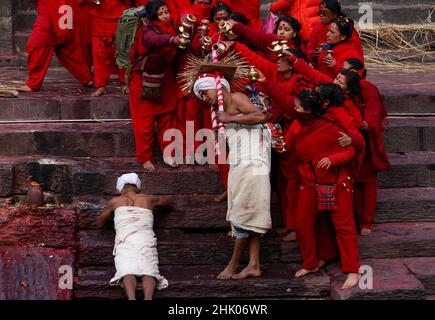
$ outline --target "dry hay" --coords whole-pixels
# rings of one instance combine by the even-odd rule
[[[422,71],[435,70],[435,24],[416,24],[400,26],[401,25],[385,25],[376,27],[372,29],[365,29],[359,30],[365,53],[365,60],[368,65],[402,70],[404,69],[416,71]]]

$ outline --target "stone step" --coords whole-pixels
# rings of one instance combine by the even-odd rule
[[[149,194],[215,194],[223,191],[218,174],[206,166],[194,165],[184,166],[178,169],[174,169],[164,165],[160,159],[155,159],[156,172],[144,172],[141,165],[133,158],[101,158],[97,159],[91,158],[45,158],[29,157],[21,158],[17,157],[7,158],[3,157],[0,161],[0,175],[3,182],[0,196],[21,195],[26,193],[29,175],[44,185],[44,190],[66,198],[65,202],[72,202],[72,195],[87,195],[91,194],[108,195],[116,195],[115,187],[117,178],[122,174],[128,172],[136,172],[140,175],[142,182],[142,189]]]
[[[195,165],[184,165],[177,169],[171,168],[163,164],[161,158],[155,157],[157,171],[153,172],[144,172],[142,168],[134,158],[116,157],[103,158],[81,157],[73,157],[14,156],[0,158],[0,175],[2,182],[0,186],[0,197],[17,196],[26,194],[29,176],[31,176],[43,185],[43,190],[56,194],[61,202],[72,202],[74,196],[87,195],[116,195],[115,187],[117,178],[125,172],[138,172],[142,180],[144,192],[151,194],[166,194],[170,195],[193,194],[215,194],[223,191],[218,175],[207,166]],[[383,189],[387,188],[392,189],[422,187],[435,188],[435,177],[433,173],[435,166],[435,152],[416,152],[407,154],[388,154],[393,168],[388,171],[380,173],[378,186]],[[428,193],[430,198],[432,192],[428,188]],[[426,203],[428,198],[421,198]],[[401,209],[406,210],[408,204]],[[409,203],[411,209],[413,204]]]
[[[360,258],[365,259],[398,258],[435,256],[435,248],[433,245],[435,238],[435,223],[431,222],[424,223],[393,223],[379,224],[374,227],[370,236],[366,237],[359,237],[360,251]],[[297,251],[297,243],[287,243],[283,242],[281,245],[281,256],[280,260],[284,262],[293,262],[298,258]]]
[[[323,271],[300,278],[294,278],[294,272],[299,268],[298,264],[285,264],[279,263],[262,265],[263,274],[261,278],[238,281],[219,281],[214,278],[225,267],[220,265],[206,266],[161,266],[160,271],[169,281],[169,288],[156,293],[155,299],[180,298],[188,297],[193,298],[216,298],[227,299],[240,298],[257,299],[261,298],[298,299],[321,299],[352,300],[356,299],[397,300],[413,300],[430,298],[434,288],[435,258],[427,258],[391,259],[376,259],[362,260],[361,265],[370,267],[373,275],[373,288],[358,287],[344,291],[340,289],[345,277],[341,272],[338,263],[332,263]],[[116,272],[113,266],[80,268],[75,283],[74,299],[126,299],[123,290],[119,287],[112,287],[107,284]],[[364,266],[362,270],[363,276],[368,275]]]
[[[36,120],[65,120],[88,119],[130,119],[130,114],[128,97],[123,97],[118,94],[109,94],[102,97],[91,97],[90,92],[85,96],[64,95],[58,96],[60,92],[47,96],[46,92],[42,91],[37,93],[27,94],[22,94],[19,98],[15,99],[0,98],[1,105],[0,116],[1,121]],[[407,94],[406,92],[396,93],[394,94],[387,93],[384,97],[387,110],[393,115],[399,113],[427,114],[434,113],[435,107],[435,95],[429,94]]]
[[[360,249],[360,258],[365,259],[421,257],[435,256],[435,248],[433,244],[435,240],[435,222],[426,222],[424,223],[395,223],[381,224],[374,226],[372,234],[368,237],[359,237]],[[225,233],[185,233],[177,231],[161,230],[156,230],[157,234],[160,263],[164,265],[195,265],[218,264],[231,258],[232,251],[233,240]],[[91,266],[112,264],[113,259],[112,252],[113,248],[114,232],[107,230],[88,230],[80,232],[79,266]],[[281,242],[271,233],[262,239],[261,260],[265,263],[288,262],[300,262],[299,249],[296,242]],[[248,258],[245,254],[244,261]]]
[[[175,204],[175,209],[169,213],[155,213],[155,225],[156,229],[221,229],[229,227],[226,219],[227,205],[226,201],[220,202],[214,202],[214,195],[176,195],[171,197]],[[435,188],[406,188],[402,189],[379,189],[377,210],[375,218],[375,223],[411,222],[435,222]],[[80,230],[95,229],[95,224],[98,217],[107,204],[110,197],[92,196],[80,196],[74,198],[74,206],[80,209],[78,221]],[[280,224],[280,218],[281,212],[278,201],[276,200],[272,202],[272,210],[273,220]]]
[[[127,157],[135,156],[134,136],[131,123],[127,121],[101,123],[97,122],[55,123],[41,123],[7,124],[0,125],[0,143],[3,147],[0,151],[0,156],[27,155],[76,156],[83,157]],[[435,150],[435,117],[392,117],[389,121],[389,125],[385,128],[384,143],[388,152],[399,152],[428,151]],[[20,141],[19,145],[16,141]]]
[[[214,298],[225,299],[255,299],[260,298],[297,299],[317,299],[329,297],[330,287],[329,277],[324,272],[301,279],[295,279],[292,275],[297,269],[298,265],[278,264],[263,265],[263,275],[259,278],[246,279],[242,281],[227,281],[217,280],[216,276],[226,267],[221,263],[217,265],[197,266],[161,266],[160,273],[168,279],[169,288],[155,293],[155,299],[185,298],[194,299]],[[75,284],[74,299],[126,299],[122,287],[112,287],[107,284],[116,272],[112,266],[107,267],[100,267],[80,268]],[[139,290],[137,296],[141,296]]]

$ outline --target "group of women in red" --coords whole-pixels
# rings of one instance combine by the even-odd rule
[[[317,271],[339,255],[343,272],[349,273],[343,289],[355,286],[358,280],[359,260],[356,220],[362,235],[368,235],[372,227],[376,205],[377,173],[390,167],[382,141],[383,123],[387,115],[378,89],[367,80],[362,45],[352,20],[343,13],[338,0],[278,1],[268,5],[269,10],[278,15],[274,33],[262,32],[260,16],[260,1],[159,0],[141,1],[102,0],[100,5],[91,5],[92,23],[88,25],[92,41],[82,41],[82,48],[91,44],[97,95],[102,93],[113,70],[114,54],[113,49],[114,23],[126,7],[147,3],[147,23],[139,28],[131,54],[132,68],[129,77],[130,106],[136,142],[137,160],[149,171],[155,170],[152,155],[155,126],[159,143],[162,150],[170,143],[163,138],[165,130],[178,127],[185,134],[187,121],[193,121],[196,130],[211,127],[209,108],[193,96],[184,94],[176,78],[187,63],[187,54],[202,55],[199,37],[204,36],[204,29],[199,28],[188,49],[180,49],[183,43],[177,31],[181,20],[187,14],[195,15],[197,28],[205,20],[209,20],[208,33],[213,42],[223,41],[228,49],[234,50],[250,64],[258,69],[260,76],[256,85],[260,91],[271,98],[273,107],[269,118],[281,124],[287,151],[274,153],[275,163],[272,180],[280,199],[285,228],[279,231],[284,241],[298,240],[304,266],[295,275],[299,277]],[[50,5],[48,0],[38,0],[38,19],[29,42],[29,79],[27,86],[33,90],[39,89],[48,64],[41,66],[36,62],[56,51],[60,61],[83,85],[92,85],[90,75],[79,61],[88,61],[89,54],[83,48],[81,59],[78,53],[68,59],[63,58],[67,47],[81,44],[62,41],[63,34],[52,24],[48,24],[49,15],[39,12]],[[285,41],[288,48],[277,53],[273,48],[275,41]],[[227,36],[219,32],[220,21],[226,21],[231,31]],[[228,166],[218,165],[224,186],[227,178]],[[165,155],[164,162],[173,167],[179,166],[174,157]],[[188,157],[195,151],[196,145],[190,150],[185,148],[184,156]],[[123,72],[119,71],[120,81],[124,85]]]

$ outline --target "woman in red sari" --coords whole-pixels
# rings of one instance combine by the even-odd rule
[[[326,44],[322,49],[319,55],[317,66],[317,70],[331,78],[335,78],[336,76],[341,70],[345,61],[350,58],[356,58],[362,61],[364,60],[363,56],[356,46],[354,42],[350,41],[353,33],[353,20],[348,17],[339,16],[330,25],[326,37]]]
[[[319,10],[320,18],[320,22],[314,25],[311,36],[307,44],[306,49],[306,54],[309,61],[317,65],[317,60],[319,56],[322,45],[326,43],[326,36],[333,21],[340,16],[344,16],[341,10],[341,6],[338,0],[324,0],[320,2]],[[357,49],[362,57],[363,51],[361,40],[358,34],[354,29],[352,33],[352,36],[349,40],[350,43],[354,43],[355,48]]]
[[[324,262],[319,260],[334,258],[333,239],[332,234],[324,231],[317,235],[322,237],[317,245],[316,240],[316,224],[317,216],[323,213],[320,205],[317,186],[324,185],[336,185],[335,189],[331,190],[330,195],[335,196],[335,208],[331,208],[330,212],[336,234],[341,260],[341,267],[343,272],[349,274],[341,289],[348,289],[354,287],[359,281],[359,260],[357,236],[353,212],[352,174],[353,170],[352,161],[355,156],[355,150],[352,146],[342,147],[337,143],[340,133],[343,129],[332,122],[322,117],[322,107],[324,102],[318,92],[308,89],[299,93],[295,100],[293,115],[296,119],[286,137],[286,142],[290,151],[294,152],[301,162],[298,168],[301,179],[301,186],[297,205],[296,216],[297,237],[303,261],[303,267],[294,276],[300,277],[313,272],[317,272]]]
[[[129,85],[130,97],[130,106],[136,143],[137,160],[142,163],[145,170],[154,171],[155,167],[151,160],[154,137],[154,123],[157,123],[157,135],[162,152],[171,142],[162,140],[166,130],[176,128],[176,105],[177,101],[175,76],[173,72],[173,60],[176,54],[176,45],[180,44],[178,37],[166,3],[158,0],[147,3],[147,24],[139,29],[132,52],[133,66]],[[177,166],[174,157],[164,155],[164,162],[173,167]]]
[[[290,16],[283,16],[277,20],[273,34],[265,33],[261,31],[257,31],[249,27],[231,20],[227,21],[232,31],[237,34],[238,40],[245,43],[249,46],[263,53],[270,62],[277,62],[277,55],[268,48],[272,47],[272,42],[279,40],[279,41],[286,40],[287,44],[290,48],[301,48],[302,42],[300,35],[301,25],[298,20]]]
[[[364,125],[365,129],[364,134],[366,145],[365,157],[363,159],[361,168],[355,184],[355,207],[358,215],[361,235],[365,236],[369,235],[371,231],[376,209],[378,171],[387,170],[391,167],[384,147],[383,140],[384,123],[388,113],[384,106],[382,98],[377,87],[370,82],[366,80],[366,71],[362,62],[356,59],[348,59],[345,63],[344,67],[349,70],[353,70],[359,73],[361,77],[361,94],[363,106]]]

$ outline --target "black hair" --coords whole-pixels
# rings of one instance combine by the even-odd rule
[[[210,15],[210,22],[214,22],[214,16],[220,11],[226,11],[229,16],[232,12],[229,6],[224,3],[220,2],[217,2],[213,7],[211,10]]]
[[[339,1],[337,0],[324,0],[320,2],[320,6],[324,6],[325,7],[336,14],[338,16],[339,16],[343,15],[341,5]]]
[[[307,89],[300,91],[296,96],[299,101],[300,101],[302,106],[305,111],[309,111],[314,114],[320,116],[323,114],[322,107],[324,102],[320,94],[314,90],[312,89]]]
[[[167,6],[169,8],[167,3],[165,1],[159,0],[152,0],[151,2],[150,0],[146,6],[147,18],[152,21],[158,21],[158,17],[157,13],[159,9],[163,6]]]
[[[195,0],[190,0],[190,4],[191,2],[193,4]],[[209,0],[208,3],[209,4],[212,2]]]
[[[347,87],[347,92],[350,98],[353,100],[360,97],[361,90],[360,83],[360,77],[358,73],[354,71],[343,69],[342,69],[340,73],[344,76],[346,77]]]
[[[340,16],[335,19],[332,23],[336,24],[341,35],[345,35],[345,40],[351,38],[354,28],[354,22],[350,17],[344,16]]]
[[[229,18],[246,26],[248,23],[249,22],[245,15],[242,13],[236,12],[234,12],[230,14]]]
[[[302,59],[307,60],[306,57],[305,53],[299,48],[289,48],[288,51],[289,51],[295,56],[298,58]]]
[[[285,22],[289,24],[293,30],[297,33],[295,38],[294,39],[295,45],[297,46],[301,45],[302,41],[300,34],[301,29],[301,25],[299,21],[295,18],[291,16],[282,16],[276,21],[275,25],[274,34],[277,34],[278,29],[281,22]]]
[[[367,70],[366,70],[362,61],[356,58],[350,58],[345,61],[347,62],[351,65],[352,69],[358,72],[358,73],[362,70],[363,70],[362,74],[362,78],[365,78],[367,74]]]
[[[338,84],[330,83],[320,83],[317,87],[319,88],[319,92],[323,100],[328,100],[329,102],[328,108],[329,107],[335,106],[339,106],[343,105],[344,99],[344,95],[343,95],[340,87]]]

